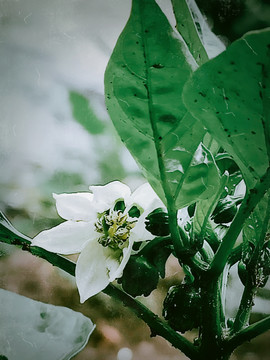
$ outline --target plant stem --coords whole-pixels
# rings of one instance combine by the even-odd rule
[[[202,282],[202,343],[201,348],[202,354],[209,354],[209,349],[211,349],[211,353],[217,358],[220,351],[220,346],[222,339],[221,316],[221,302],[219,286],[219,281],[213,281],[209,278],[205,277]]]
[[[167,323],[154,314],[147,308],[142,304],[124,292],[120,289],[110,284],[103,292],[116,299],[122,302],[126,306],[130,308],[136,315],[147,323],[151,330],[151,336],[159,335],[163,337],[171,343],[175,347],[180,350],[193,360],[200,359],[199,354],[196,348],[185,338],[172,329]]]
[[[229,256],[228,260],[228,264],[231,266],[238,262],[241,258],[242,252],[242,244],[239,245],[232,250],[230,255]]]
[[[258,284],[257,284],[256,280],[258,269],[258,264],[260,263],[261,253],[265,239],[268,227],[270,211],[270,199],[268,199],[267,206],[265,213],[256,208],[254,215],[256,218],[256,211],[258,216],[263,217],[262,223],[259,229],[258,228],[259,234],[256,230],[255,240],[256,238],[255,248],[249,255],[249,260],[247,265],[246,274],[246,278],[245,288],[242,297],[239,309],[236,316],[233,329],[234,332],[237,332],[247,325],[249,320],[250,312],[252,308],[253,304],[253,300],[256,293]]]
[[[209,270],[209,274],[218,278],[223,270],[226,263],[231,253],[232,249],[239,234],[242,228],[244,222],[252,212],[258,203],[262,198],[270,186],[270,168],[268,168],[266,173],[260,180],[256,185],[255,188],[250,190],[247,194],[238,212],[224,238],[215,255]]]
[[[224,344],[225,345],[225,349],[231,352],[237,347],[242,344],[246,341],[249,341],[254,338],[262,334],[268,330],[270,329],[270,316],[267,316],[267,317],[245,328],[229,338]]]
[[[252,310],[253,300],[256,292],[256,288],[254,288],[253,283],[250,278],[249,278],[245,285],[244,291],[242,296],[240,305],[235,319],[233,329],[234,333],[236,333],[248,324],[251,308]]]

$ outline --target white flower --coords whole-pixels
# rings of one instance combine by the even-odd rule
[[[150,240],[154,237],[145,229],[144,221],[147,215],[156,208],[164,206],[149,184],[142,184],[132,195],[128,186],[118,181],[114,181],[104,186],[89,186],[92,193],[54,194],[58,214],[66,221],[55,227],[41,232],[32,240],[32,245],[41,247],[49,251],[65,255],[80,253],[76,265],[75,276],[81,302],[103,290],[109,283],[122,276],[123,270],[129,260],[134,242],[139,241]]]

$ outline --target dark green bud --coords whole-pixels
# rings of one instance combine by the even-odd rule
[[[229,196],[229,195],[224,198],[220,200],[219,201],[217,205],[212,214],[212,217],[215,223],[219,224],[222,223],[228,223],[232,221],[237,212],[237,205],[241,202],[242,198],[243,197],[237,197]]]
[[[159,236],[168,236],[170,233],[168,217],[168,215],[162,208],[158,208],[151,212],[146,218],[145,222],[146,228],[152,235]]]
[[[201,300],[200,293],[199,289],[193,285],[189,284],[182,284],[180,285],[171,287],[164,301],[163,306],[163,315],[173,329],[182,333],[197,327],[201,324],[201,315],[200,304]]]
[[[238,275],[241,281],[244,286],[246,285],[247,277],[247,269],[246,265],[243,261],[239,261],[238,264]]]
[[[194,204],[189,205],[187,209],[188,213],[188,214],[190,218],[194,216],[196,205],[196,203],[192,203]]]
[[[157,268],[152,265],[144,256],[134,255],[130,257],[129,261],[124,269],[122,278],[117,281],[122,284],[123,290],[129,294],[134,297],[143,295],[148,296],[157,286],[159,278],[159,274]]]

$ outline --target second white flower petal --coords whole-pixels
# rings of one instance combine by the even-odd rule
[[[131,192],[130,188],[126,185],[118,181],[113,181],[104,186],[90,186],[90,189],[93,193],[94,197],[94,201],[98,204],[98,203],[103,204],[104,210],[111,208],[118,199],[122,199],[124,200],[130,196]]]
[[[53,196],[56,201],[56,206],[58,214],[64,219],[78,221],[78,220],[89,221],[95,219],[96,215],[96,211],[93,205],[93,194],[87,193],[73,193],[69,194],[63,193],[65,194],[53,194]]]
[[[164,205],[152,188],[149,183],[145,183],[136,189],[132,194],[129,199],[129,206],[136,205],[141,209],[146,210],[146,209],[150,212],[155,209],[159,207],[164,207]]]
[[[104,289],[109,283],[109,277],[108,272],[106,268],[106,258],[104,254],[103,247],[96,240],[87,244],[82,251],[78,259],[76,266],[75,274],[77,286],[79,291],[81,304],[85,301],[90,297],[95,295]]]
[[[87,242],[92,239],[95,239],[96,233],[94,230],[94,222],[81,222],[65,221],[59,225],[48,230],[43,231],[36,236],[32,241],[32,245],[41,247],[49,251],[65,255],[79,253]]]

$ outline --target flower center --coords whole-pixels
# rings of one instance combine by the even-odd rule
[[[138,219],[130,218],[128,214],[125,214],[120,210],[111,209],[99,215],[100,216],[95,224],[96,231],[102,235],[99,237],[98,241],[101,245],[105,247],[109,247],[115,250],[122,249],[128,246],[128,241],[130,234],[131,230],[135,225]]]

